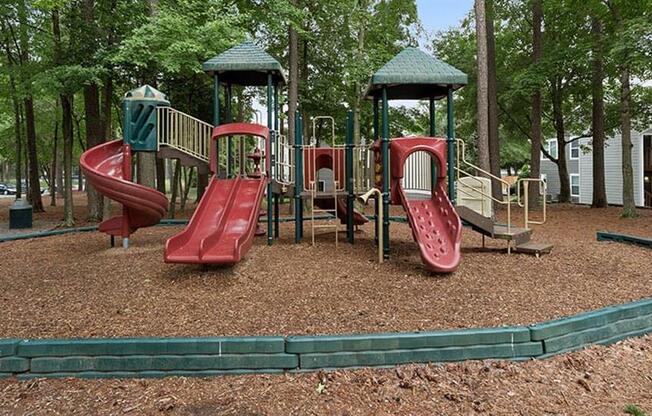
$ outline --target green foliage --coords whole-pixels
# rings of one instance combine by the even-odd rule
[[[627,405],[624,411],[627,414],[634,416],[645,416],[649,415],[643,410],[635,405],[631,404]]]

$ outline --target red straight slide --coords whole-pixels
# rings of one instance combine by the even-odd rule
[[[428,270],[441,273],[449,273],[456,270],[460,261],[461,232],[462,228],[460,219],[447,195],[445,186],[446,162],[445,154],[446,150],[446,144],[445,140],[430,138],[406,138],[391,140],[392,188],[406,212],[412,231],[413,237],[419,246],[421,258]],[[433,159],[438,161],[439,167],[437,181],[430,199],[409,199],[401,186],[401,180],[403,176],[403,168],[408,156],[417,151],[424,151],[430,154]]]
[[[214,176],[185,230],[167,241],[165,249],[165,263],[235,264],[240,261],[245,253],[251,248],[258,219],[258,215],[266,184],[266,177],[254,178],[218,179]]]
[[[88,182],[101,194],[123,205],[123,215],[114,217],[105,221],[100,224],[99,230],[113,236],[121,236],[125,239],[139,228],[156,225],[167,212],[167,201],[166,196],[154,189],[131,182],[131,153],[128,146],[124,145],[122,140],[115,140],[94,147],[84,152],[80,159],[80,166]]]
[[[346,224],[347,220],[347,204],[346,197],[337,197],[337,216],[340,220],[341,224]],[[334,209],[333,204],[334,198],[316,198],[315,203],[320,209],[329,210]],[[353,223],[358,226],[366,224],[368,220],[363,214],[358,211],[354,209],[353,212]]]

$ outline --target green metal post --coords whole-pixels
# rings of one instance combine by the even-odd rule
[[[390,193],[389,150],[389,109],[387,92],[387,88],[385,86],[382,91],[382,144],[383,188],[382,192],[383,200],[383,255],[385,259],[389,259],[389,251],[390,247],[389,240],[389,228],[390,224],[389,217]]]
[[[448,163],[447,169],[448,181],[448,190],[449,198],[454,206],[456,203],[455,174],[456,155],[455,130],[454,114],[453,93],[453,88],[448,88],[447,105],[447,121]]]
[[[436,110],[434,97],[430,97],[429,102],[429,137],[436,137],[436,117],[435,110]],[[435,188],[437,184],[437,175],[436,171],[437,169],[437,165],[435,160],[431,160],[431,192],[434,193]]]
[[[226,104],[225,108],[226,114],[226,122],[231,124],[232,120],[232,87],[231,83],[227,83],[225,87],[225,98]],[[233,160],[233,145],[232,141],[233,139],[230,135],[227,139],[227,170],[226,174],[228,179],[232,176]]]
[[[214,106],[213,111],[213,126],[220,126],[220,86],[219,77],[216,73],[214,76],[213,95],[213,102]],[[220,152],[220,144],[217,140],[216,147],[216,152],[217,164],[216,162],[217,171],[213,173],[219,177],[219,170],[220,162],[219,158]]]
[[[373,102],[373,138],[374,142],[379,139],[380,135],[379,122],[379,102],[378,98],[374,97]],[[375,225],[374,230],[374,243],[377,247],[378,243],[378,224],[379,212],[378,212],[380,204],[375,202],[374,207],[374,221]],[[376,187],[377,185],[375,182],[375,160],[374,163],[374,181],[373,186]]]
[[[353,124],[353,112],[349,111],[347,114],[346,135],[345,173],[347,196],[347,235],[349,243],[354,244],[354,225],[353,221],[355,196],[354,191],[353,164],[354,139]]]
[[[274,111],[274,133],[275,141],[279,139],[280,132],[279,125],[279,91],[278,86],[276,83],[274,86],[274,103],[273,107]],[[279,230],[280,226],[279,217],[279,203],[280,195],[276,194],[274,201],[274,236],[277,240],[279,237]],[[274,158],[281,157],[275,152],[283,150],[279,148],[275,148],[273,152]],[[278,171],[274,173],[278,176]]]
[[[272,245],[274,236],[273,235],[273,190],[274,170],[274,166],[275,162],[272,150],[274,146],[273,116],[274,112],[273,105],[273,81],[272,72],[268,73],[267,94],[268,114],[267,121],[267,125],[270,130],[270,136],[269,151],[266,155],[269,161],[269,174],[267,190],[267,235],[268,245]]]
[[[303,206],[301,194],[303,187],[303,157],[302,134],[301,116],[299,111],[295,111],[295,142],[294,146],[295,152],[295,187],[294,191],[295,205],[295,243],[299,243],[302,239],[303,213]]]

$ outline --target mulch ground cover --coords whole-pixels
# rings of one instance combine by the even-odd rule
[[[610,347],[595,347],[546,360],[517,363],[500,361],[400,366],[392,369],[370,369],[298,374],[221,377],[207,379],[175,378],[152,380],[36,380],[19,383],[12,380],[0,380],[0,414],[161,415],[467,415],[598,415],[602,416],[625,415],[625,409],[652,412],[652,335],[646,338],[629,340]]]
[[[596,241],[596,230],[616,231],[652,237],[652,211],[641,211],[641,216],[633,220],[619,219],[620,208],[594,210],[581,206],[560,205],[550,208],[548,224],[536,227],[533,240],[555,244],[552,254],[540,257],[504,253],[504,242],[488,241],[488,249],[481,249],[481,237],[469,229],[464,229],[462,262],[458,271],[449,275],[433,275],[424,270],[408,224],[391,224],[392,259],[383,265],[376,264],[376,250],[373,244],[373,223],[362,227],[352,247],[341,233],[339,247],[335,249],[333,233],[320,234],[314,247],[309,244],[310,224],[306,222],[306,241],[299,245],[293,244],[294,229],[291,223],[281,224],[281,239],[269,248],[264,237],[258,239],[244,261],[234,267],[224,268],[163,264],[164,241],[183,227],[155,227],[137,231],[128,250],[109,247],[107,236],[96,233],[73,234],[0,244],[3,259],[0,263],[0,337],[36,338],[63,337],[267,335],[315,334],[403,331],[527,324],[652,296],[652,251],[644,248]],[[520,224],[519,212],[515,213],[515,223]]]

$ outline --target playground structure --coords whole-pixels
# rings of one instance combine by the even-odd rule
[[[165,213],[165,196],[129,182],[131,151],[157,151],[158,157],[179,159],[181,163],[214,174],[186,230],[167,241],[164,261],[172,263],[234,264],[240,260],[251,247],[263,196],[266,200],[267,241],[270,246],[279,235],[279,201],[283,198],[294,199],[295,243],[304,239],[304,205],[308,199],[312,244],[319,229],[330,228],[338,245],[340,228],[344,225],[349,244],[355,242],[355,227],[369,221],[354,206],[356,199],[376,187],[382,196],[382,214],[376,209],[376,237],[385,260],[390,256],[390,204],[403,206],[426,268],[435,272],[453,272],[459,264],[462,223],[486,237],[507,240],[507,252],[514,250],[538,255],[550,250],[551,246],[529,243],[531,232],[527,204],[524,228],[512,225],[510,195],[504,200],[493,199],[481,180],[473,175],[481,175],[503,185],[508,183],[468,162],[464,154],[464,142],[455,138],[453,93],[467,83],[467,76],[455,68],[414,48],[405,49],[373,75],[366,96],[373,101],[373,139],[354,144],[352,112],[347,116],[345,144],[337,143],[334,118],[322,116],[312,119],[312,136],[306,144],[303,139],[303,121],[300,111],[295,116],[295,143],[289,143],[279,116],[279,90],[286,82],[279,62],[252,43],[243,43],[204,63],[203,70],[213,77],[213,125],[171,108],[162,94],[147,86],[126,95],[125,102],[125,145],[119,142],[91,149],[82,156],[82,169],[100,192],[124,205],[124,214],[108,221],[99,229],[113,236],[122,236],[127,247],[129,237],[137,228],[155,224]],[[389,138],[389,101],[393,99],[428,100],[430,109],[429,137]],[[267,87],[267,127],[246,123],[232,123],[232,85]],[[506,207],[507,224],[497,224],[489,214],[455,204],[458,193],[481,200],[489,199]],[[447,138],[437,138],[435,132],[435,102],[444,98],[447,105]],[[318,140],[326,146],[317,147],[317,123],[329,122],[331,140]],[[455,187],[462,178],[476,180],[483,186],[470,190]],[[321,224],[316,221],[323,213],[340,220]],[[259,172],[256,161],[265,160],[264,172]],[[330,180],[319,173],[330,170]],[[527,188],[530,180],[517,184]],[[251,159],[255,166],[247,166],[246,159]],[[222,86],[225,103],[220,102]]]

